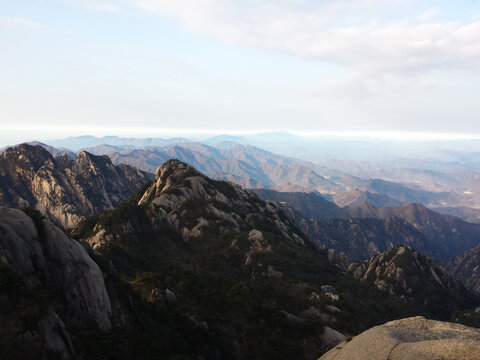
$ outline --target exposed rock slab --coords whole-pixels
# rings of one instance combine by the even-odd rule
[[[319,359],[324,360],[350,360],[354,359],[363,360],[455,360],[461,359],[468,360],[480,359],[480,329],[472,328],[456,324],[425,319],[424,317],[413,317],[394,321],[369,329],[349,342],[344,342],[328,352]]]
[[[104,283],[103,275],[97,264],[91,259],[80,243],[68,237],[58,228],[43,220],[43,229],[41,235],[31,218],[21,211],[0,206],[0,260],[24,280],[27,286],[31,287],[41,285],[60,296],[69,313],[83,320],[95,322],[100,329],[110,329],[111,304]]]

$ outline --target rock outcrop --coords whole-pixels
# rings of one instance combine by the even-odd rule
[[[138,202],[138,205],[150,206],[152,213],[161,214],[169,224],[173,224],[176,231],[180,232],[185,240],[201,238],[209,228],[216,227],[221,223],[219,230],[224,233],[238,233],[247,228],[255,230],[256,226],[265,227],[267,221],[272,229],[285,238],[303,244],[301,234],[290,219],[283,215],[280,207],[274,202],[263,202],[253,193],[244,190],[240,187],[224,181],[218,181],[210,179],[199,172],[194,168],[177,160],[170,160],[157,169],[155,181],[145,191]],[[254,252],[258,246],[259,236],[256,232],[250,240]]]
[[[80,152],[75,160],[66,154],[54,158],[43,146],[32,146],[25,143],[5,150],[0,156],[0,204],[18,208],[29,206],[41,211],[49,220],[66,229],[71,228],[82,219],[103,210],[112,208],[121,201],[124,200],[150,179],[148,174],[127,165],[114,166],[107,156],[97,156],[84,152]]]
[[[476,247],[456,256],[442,265],[442,268],[454,278],[461,282],[470,290],[480,296],[480,246]]]
[[[429,258],[419,253],[410,247],[401,246],[387,251],[362,262],[351,263],[348,268],[355,278],[365,282],[373,283],[378,289],[401,298],[412,306],[432,314],[442,315],[447,320],[454,310],[461,308],[465,309],[475,305],[475,298],[461,283],[453,279],[441,269]]]
[[[351,341],[342,343],[331,350],[319,359],[323,360],[423,360],[473,360],[480,359],[480,329],[472,328],[456,324],[425,319],[424,317],[415,317],[393,321],[370,329],[355,337]]]
[[[97,264],[91,259],[82,245],[64,234],[62,230],[42,219],[40,213],[31,211],[32,218],[21,211],[0,206],[0,260],[2,283],[1,296],[3,304],[0,314],[2,321],[1,339],[20,343],[27,349],[56,353],[63,359],[73,358],[75,354],[70,336],[65,325],[65,321],[91,325],[104,331],[111,328],[111,304],[104,282],[103,275]],[[24,358],[30,358],[25,353]]]

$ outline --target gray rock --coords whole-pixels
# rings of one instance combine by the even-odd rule
[[[167,301],[173,304],[177,303],[177,299],[175,294],[171,291],[168,289],[166,289],[165,292],[165,297]]]
[[[33,222],[26,214],[21,211],[0,206],[0,226],[3,230],[0,236],[0,260],[25,280],[26,285],[30,287],[41,284],[61,295],[68,312],[84,320],[93,321],[102,329],[110,329],[111,306],[109,297],[105,287],[103,275],[97,264],[90,258],[82,245],[64,234],[64,232],[47,221],[43,221],[44,230],[41,239]]]
[[[333,301],[337,301],[339,300],[339,296],[338,292],[333,286],[329,285],[325,285],[321,286],[321,291],[323,295],[329,298]]]
[[[0,204],[18,208],[29,206],[41,211],[51,221],[64,228],[73,228],[83,217],[91,216],[103,210],[112,208],[121,201],[126,199],[143,184],[149,181],[150,175],[128,165],[122,165],[114,166],[109,158],[105,156],[96,156],[84,151],[80,152],[74,161],[67,154],[55,158],[41,146],[32,146],[25,143],[6,150],[0,154],[0,168],[10,171],[0,171]],[[12,187],[12,183],[18,186]]]
[[[330,348],[340,343],[344,340],[344,335],[341,333],[327,326],[323,327],[323,332],[320,336],[322,343],[326,348]]]
[[[452,323],[428,320],[423,317],[414,317],[394,321],[372,328],[357,336],[350,341],[342,343],[322,356],[321,360],[439,360],[480,360],[480,329],[472,328]]]
[[[160,289],[156,288],[155,288],[153,289],[152,289],[151,293],[147,301],[150,303],[163,303],[165,299]]]
[[[342,312],[341,311],[340,309],[332,305],[327,305],[326,304],[325,309],[328,311],[335,314],[338,313]]]

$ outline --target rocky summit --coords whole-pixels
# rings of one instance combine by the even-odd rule
[[[393,321],[370,329],[348,341],[340,344],[321,357],[321,360],[444,360],[475,360],[480,359],[480,329],[465,326],[457,324],[424,319],[424,317],[415,317]]]
[[[443,269],[453,277],[461,282],[469,289],[480,296],[480,246],[476,247],[456,256],[443,264]]]
[[[0,204],[18,208],[29,206],[41,211],[49,220],[66,229],[72,228],[81,219],[95,214],[105,209],[109,209],[128,197],[142,185],[149,181],[149,174],[127,165],[114,166],[107,156],[96,156],[84,151],[80,152],[74,160],[67,153],[57,157],[53,157],[50,152],[41,146],[34,146],[25,144],[6,149],[0,156]]]
[[[435,262],[410,247],[401,246],[387,251],[362,262],[354,262],[349,265],[348,270],[356,279],[372,283],[379,289],[399,297],[405,301],[406,306],[414,307],[426,314],[434,315],[447,320],[455,309],[472,307],[476,302],[475,297],[459,282],[454,280],[445,272],[437,266]]]

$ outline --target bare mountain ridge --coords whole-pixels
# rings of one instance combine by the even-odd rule
[[[65,228],[72,228],[82,217],[91,216],[100,211],[111,208],[127,197],[150,179],[150,175],[125,164],[114,166],[107,156],[97,156],[81,151],[74,160],[67,154],[54,158],[51,153],[41,146],[23,144],[18,146],[6,149],[0,156],[0,204],[20,208],[28,206],[33,207],[41,211],[53,222]]]
[[[160,147],[138,148],[132,149],[132,145],[101,145],[93,149],[97,153],[108,153],[114,164],[125,163],[153,172],[157,166],[171,158],[177,158],[194,166],[214,178],[232,181],[249,188],[266,188],[287,191],[321,192],[327,198],[342,206],[358,204],[367,201],[378,207],[393,206],[410,202],[419,203],[453,215],[458,215],[467,220],[477,217],[476,210],[469,207],[475,205],[475,191],[480,175],[470,170],[455,174],[444,174],[427,171],[428,176],[408,183],[402,184],[380,179],[361,179],[324,166],[305,161],[300,161],[246,145],[237,145],[219,149],[205,144],[184,141],[176,144],[171,144]],[[445,187],[452,184],[458,192],[447,191]],[[409,169],[398,169],[400,172],[404,170],[409,173]]]
[[[332,202],[341,207],[350,206],[366,202],[378,207],[399,206],[403,204],[403,202],[394,199],[384,194],[373,193],[369,191],[364,191],[357,189],[347,192],[342,192],[334,194],[330,196]]]
[[[367,203],[341,208],[321,198],[317,193],[283,193],[272,191],[256,190],[263,199],[284,202],[298,213],[295,217],[298,225],[318,244],[329,246],[338,251],[344,251],[349,246],[345,236],[349,231],[360,236],[357,240],[365,243],[367,247],[360,251],[346,254],[355,258],[364,258],[377,248],[381,251],[387,244],[419,246],[418,250],[422,251],[438,260],[445,260],[480,244],[480,225],[468,223],[459,218],[440,214],[418,204],[408,204],[397,207],[380,208]],[[383,230],[378,233],[384,233],[386,237],[371,236],[370,239],[377,238],[371,245],[366,234],[371,233],[371,224],[357,220],[352,224],[351,221],[340,221],[327,223],[323,222],[329,218],[336,219],[378,219],[385,220],[397,217],[410,225],[403,226],[401,231],[397,228],[397,235],[390,233],[387,224],[383,223]],[[335,235],[331,232],[336,227],[343,229],[340,233],[344,232],[344,236],[336,235],[337,241],[325,238],[326,234]],[[399,233],[405,235],[404,242],[396,242],[401,240]],[[350,242],[356,240],[348,236]],[[397,226],[401,226],[400,222],[396,221]],[[347,231],[352,225],[356,227]],[[420,247],[420,243],[424,243],[424,247]],[[419,232],[413,231],[410,227],[415,229]],[[342,245],[340,239],[344,239]]]
[[[383,219],[363,218],[329,219],[322,221],[304,218],[297,221],[297,225],[319,247],[332,249],[344,253],[352,259],[359,260],[364,260],[390,249],[401,245],[413,247],[423,254],[436,258],[442,255],[438,250],[434,243],[409,223],[402,219],[394,217]]]
[[[290,158],[246,145],[236,145],[232,147],[219,149],[205,144],[190,142],[185,142],[159,148],[129,149],[113,152],[106,150],[102,153],[111,156],[114,163],[123,162],[150,172],[169,158],[177,158],[190,164],[208,174],[221,173],[233,175],[243,179],[239,183],[256,182],[260,188],[270,188],[287,185],[300,186],[308,191],[316,191],[337,196],[331,199],[341,206],[349,205],[360,202],[363,195],[365,201],[371,201],[379,206],[390,206],[411,202],[420,203],[430,207],[457,206],[473,207],[480,203],[476,199],[476,189],[479,185],[480,174],[470,171],[464,171],[457,174],[447,174],[425,171],[427,176],[414,176],[421,170],[397,169],[398,176],[390,178],[378,174],[380,178],[375,178],[371,175],[364,178],[356,177],[344,172],[306,161]],[[408,176],[412,174],[413,180]],[[403,172],[405,176],[399,176]]]
[[[372,283],[379,289],[402,298],[410,306],[423,308],[426,313],[434,313],[443,312],[443,319],[448,320],[456,308],[466,308],[474,306],[479,301],[458,281],[454,280],[433,261],[410,247],[401,246],[386,251],[362,262],[354,262],[349,265],[348,270],[359,280]]]
[[[226,149],[219,149],[199,143],[184,143],[161,148],[154,147],[139,149],[126,149],[119,151],[106,153],[112,160],[113,164],[125,163],[139,168],[146,171],[153,172],[156,168],[169,159],[174,158],[185,162],[197,168],[210,176],[217,175],[222,178],[228,175],[237,177],[239,183],[255,183],[259,187],[270,187],[287,184],[297,185],[309,189],[321,190],[325,192],[332,192],[344,190],[343,186],[331,181],[293,159],[278,155],[250,146],[239,145]]]
[[[458,255],[443,264],[442,268],[454,278],[461,282],[469,289],[480,296],[480,245],[476,247]]]

